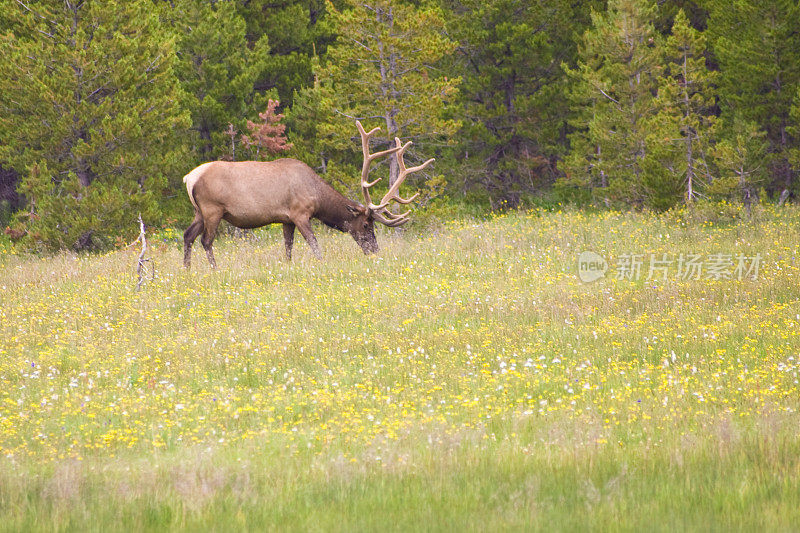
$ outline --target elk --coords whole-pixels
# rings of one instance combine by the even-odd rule
[[[317,259],[322,258],[311,224],[311,219],[315,218],[330,227],[350,234],[366,254],[377,253],[378,246],[374,231],[374,220],[391,228],[407,223],[410,210],[399,214],[389,211],[389,203],[409,204],[417,198],[418,193],[406,199],[400,196],[399,188],[409,174],[422,170],[435,160],[431,158],[418,166],[407,169],[403,157],[411,142],[401,143],[400,138],[395,138],[396,146],[373,154],[369,152],[369,140],[380,128],[366,132],[360,122],[355,121],[361,137],[363,160],[360,184],[366,205],[347,199],[321,178],[306,164],[296,159],[286,158],[268,162],[247,161],[239,162],[216,161],[205,163],[192,170],[183,179],[195,213],[194,219],[184,234],[184,266],[188,269],[191,263],[191,248],[197,237],[202,234],[201,241],[212,269],[217,267],[212,247],[219,223],[223,219],[238,228],[249,229],[276,223],[282,223],[286,257],[290,262],[295,229],[299,230]],[[388,155],[396,156],[399,169],[398,177],[378,204],[373,203],[369,191],[381,178],[369,182],[370,164],[375,160]]]

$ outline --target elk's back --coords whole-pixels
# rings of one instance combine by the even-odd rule
[[[309,213],[312,217],[318,205],[324,183],[309,166],[300,161],[287,158],[269,162],[246,161],[236,162],[215,161],[201,165],[184,177],[189,195],[196,207],[206,216],[216,211],[232,224],[244,228],[261,226],[272,223],[296,221],[298,214]]]

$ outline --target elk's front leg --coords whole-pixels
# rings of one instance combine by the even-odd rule
[[[295,223],[283,223],[283,232],[285,248],[286,256],[286,261],[291,261],[291,256],[294,238],[295,227]]]
[[[306,219],[302,221],[296,221],[295,224],[300,232],[307,242],[316,258],[321,260],[322,256],[309,219]]]

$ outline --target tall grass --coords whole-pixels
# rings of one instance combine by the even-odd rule
[[[157,276],[135,293],[135,249],[100,256],[0,254],[0,530],[204,529],[395,530],[596,529],[793,529],[800,521],[799,363],[800,353],[800,210],[761,208],[752,220],[719,219],[702,223],[686,213],[665,215],[534,211],[379,235],[381,254],[366,258],[348,236],[322,232],[323,262],[314,260],[299,240],[294,263],[283,263],[279,230],[261,230],[249,241],[220,241],[215,248],[220,270],[211,272],[198,245],[191,272],[183,272],[177,235],[161,233],[152,253]],[[625,254],[761,255],[759,279],[646,280],[615,279],[613,261]],[[605,278],[587,285],[577,278],[576,259],[582,250],[596,251],[612,264]]]

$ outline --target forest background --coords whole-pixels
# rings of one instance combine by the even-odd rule
[[[444,213],[573,203],[601,208],[661,211],[723,200],[748,210],[753,202],[786,203],[800,193],[800,2],[787,0],[604,1],[352,0],[255,1],[135,0],[122,2],[81,0],[0,0],[0,228],[21,246],[41,250],[98,250],[129,241],[138,231],[137,214],[151,227],[181,227],[192,219],[181,178],[196,165],[211,160],[299,158],[343,192],[355,198],[361,154],[355,118],[382,129],[373,150],[385,149],[395,136],[415,143],[406,156],[409,164],[436,156],[436,165],[405,185],[423,191],[422,204]],[[392,181],[398,170],[390,162],[378,170]]]

